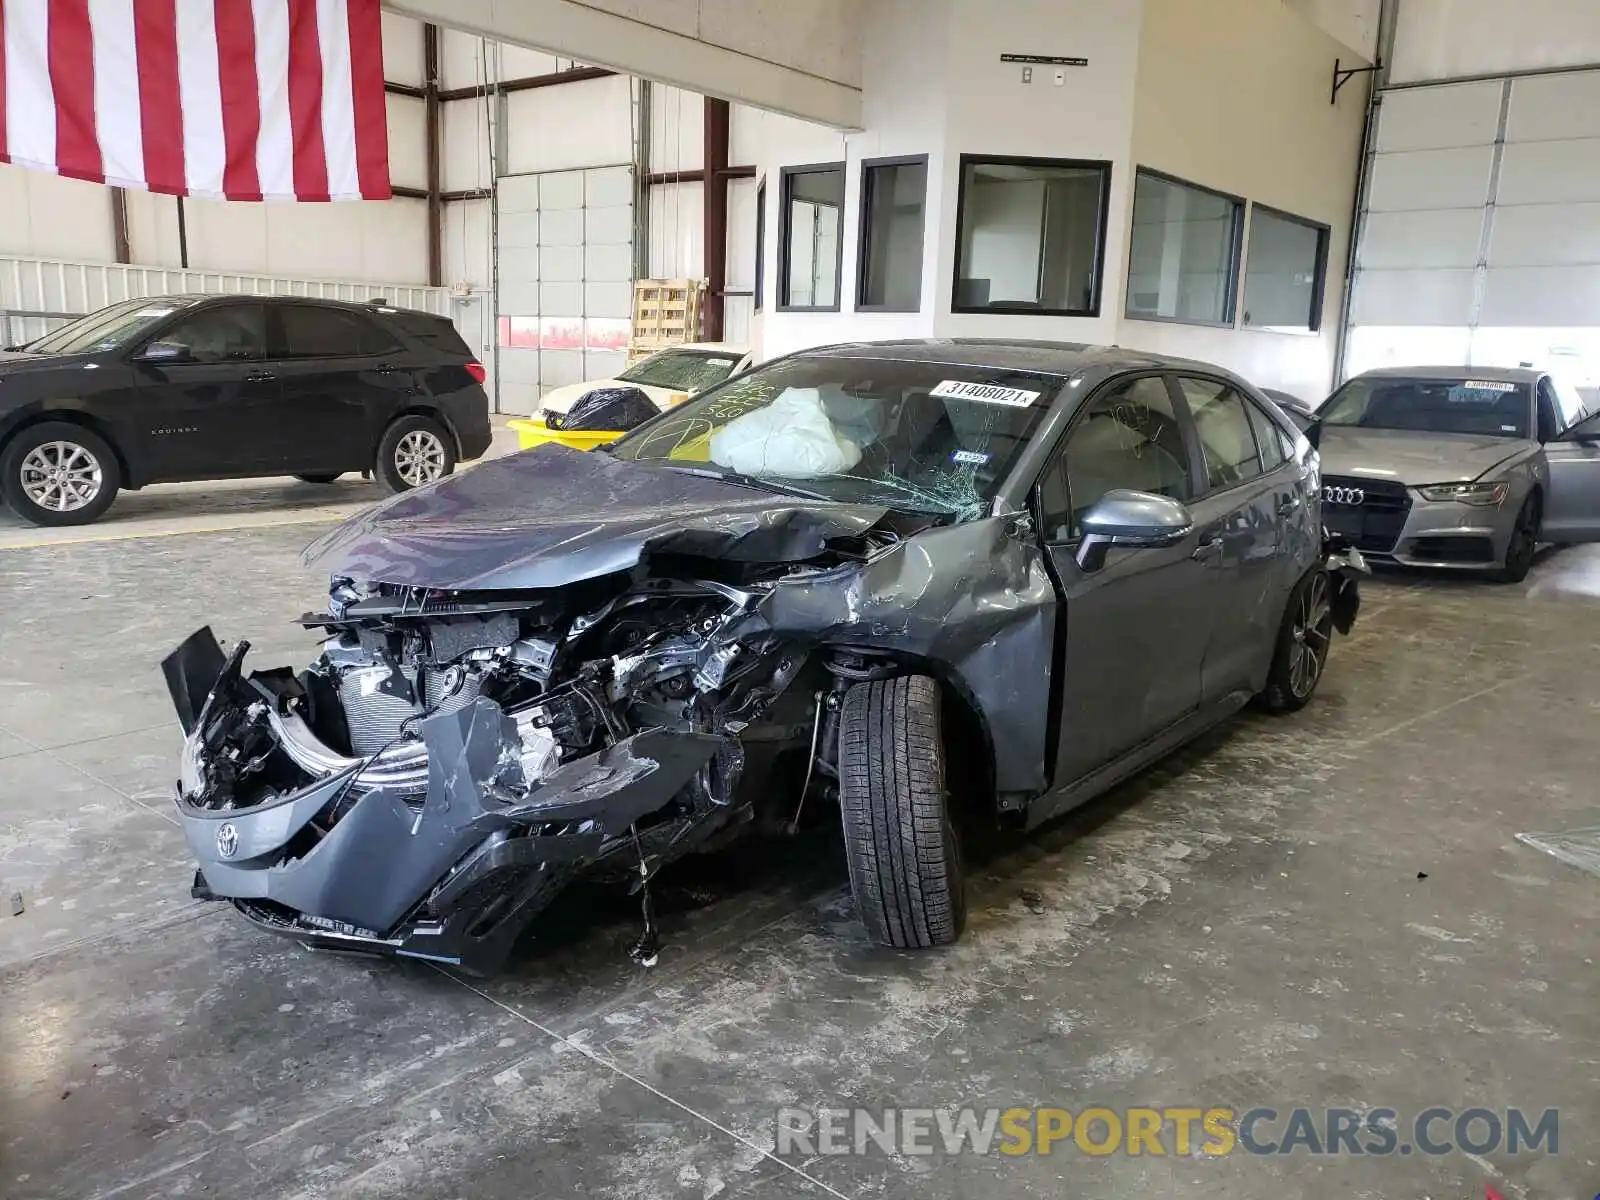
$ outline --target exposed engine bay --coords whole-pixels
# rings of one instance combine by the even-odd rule
[[[645,896],[645,932],[637,954],[654,954],[648,883],[661,864],[757,826],[773,832],[794,824],[807,783],[826,788],[837,695],[875,670],[872,656],[805,646],[761,627],[752,614],[774,586],[847,563],[849,551],[826,564],[722,570],[739,581],[613,575],[553,590],[468,592],[334,580],[328,610],[303,616],[302,624],[325,635],[318,658],[306,669],[242,672],[247,642],[225,655],[208,629],[195,633],[163,664],[187,734],[178,799],[200,867],[195,894],[228,898],[256,923],[325,946],[382,950],[494,970],[528,919],[578,870],[610,865]],[[772,787],[772,764],[793,751],[802,786]],[[888,533],[859,542],[859,554],[881,551],[896,539]],[[429,885],[415,895],[406,880]]]

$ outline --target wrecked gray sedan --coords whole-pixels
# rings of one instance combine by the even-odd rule
[[[1243,380],[1206,365],[1079,345],[935,341],[837,346],[784,358],[717,387],[592,454],[550,446],[501,459],[384,504],[336,529],[307,552],[333,576],[328,607],[301,620],[324,639],[310,667],[245,670],[246,642],[226,653],[206,628],[163,663],[186,738],[177,805],[198,865],[195,894],[229,901],[259,926],[314,945],[416,957],[494,972],[536,914],[579,873],[607,874],[641,894],[646,929],[636,953],[654,955],[650,885],[664,863],[744,836],[779,835],[841,811],[851,886],[868,930],[889,946],[924,947],[954,941],[965,920],[958,824],[981,818],[1032,826],[1090,798],[1255,699],[1278,713],[1303,707],[1324,674],[1332,633],[1355,619],[1357,558],[1330,556],[1322,537],[1317,455],[1291,423]]]

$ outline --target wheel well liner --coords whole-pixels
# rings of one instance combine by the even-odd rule
[[[76,409],[41,409],[29,411],[0,436],[0,457],[9,446],[28,429],[43,423],[58,422],[78,425],[99,437],[109,446],[118,468],[120,486],[126,489],[135,489],[142,486],[143,480],[135,477],[125,451],[118,443],[112,431],[103,421],[89,413]]]
[[[375,458],[384,438],[396,422],[412,416],[424,417],[438,423],[452,440],[454,457],[459,461],[462,453],[460,434],[443,411],[436,407],[422,403],[414,403],[398,411],[387,421],[379,432],[378,437],[372,448],[372,457]]]
[[[921,674],[934,679],[939,685],[944,704],[942,714],[950,752],[946,761],[957,781],[972,787],[952,791],[953,802],[969,816],[996,815],[999,811],[999,798],[996,791],[995,747],[990,723],[979,702],[946,665],[922,657],[878,651],[865,647],[837,647],[865,659],[875,659],[892,663],[896,674]]]

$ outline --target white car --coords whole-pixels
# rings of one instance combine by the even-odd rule
[[[534,417],[543,411],[565,413],[581,397],[596,389],[633,386],[645,392],[659,409],[665,409],[751,367],[751,354],[748,347],[725,343],[689,343],[662,350],[634,364],[615,378],[587,381],[555,389],[544,396]]]

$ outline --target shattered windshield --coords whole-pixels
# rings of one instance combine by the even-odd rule
[[[739,360],[738,356],[726,353],[706,353],[683,351],[665,351],[645,359],[618,375],[619,381],[661,387],[689,393],[696,393],[727,379]]]
[[[740,376],[657,419],[620,442],[612,451],[619,458],[720,471],[845,502],[869,503],[968,520],[981,517],[1064,381],[1060,377],[1005,369],[857,357],[803,356],[782,360]]]

